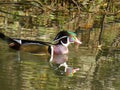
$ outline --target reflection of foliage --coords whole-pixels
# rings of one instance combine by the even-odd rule
[[[118,15],[119,11],[118,11],[120,7],[119,8],[117,2],[120,2],[118,1],[111,1],[111,5],[112,6],[111,11],[109,9],[109,13],[105,12],[104,11],[104,10],[106,6],[107,2],[103,0],[92,1],[88,0],[58,0],[53,1],[51,0],[32,0],[34,1],[24,0],[19,1],[21,0],[18,1],[10,1],[2,2],[0,3],[1,7],[0,8],[0,12],[1,12],[5,14],[9,14],[14,15],[19,17],[24,16],[32,16],[34,18],[39,18],[39,15],[44,14],[46,13],[48,17],[50,16],[55,17],[57,15],[58,17],[62,15],[63,16],[70,16],[69,19],[75,16],[81,14],[79,15],[83,16],[87,13],[93,13],[93,15],[96,14],[102,14],[106,13],[111,15],[114,14]],[[57,13],[59,12],[60,14]],[[114,4],[113,6],[112,4]],[[63,20],[65,20],[64,18]],[[23,13],[20,13],[21,12]]]
[[[103,62],[99,63],[100,64],[96,66],[96,71],[94,72],[95,74],[94,73],[94,78],[92,82],[92,90],[97,90],[101,88],[101,90],[111,88],[117,89],[120,88],[120,82],[119,84],[120,76],[119,78],[120,70],[120,62],[118,61],[107,61]],[[99,83],[99,87],[97,86]]]
[[[120,48],[120,33],[113,41],[111,45],[111,46]]]
[[[97,62],[99,58],[100,60],[100,57],[104,56],[107,57],[113,57],[113,59],[119,59],[120,57],[120,35],[119,35],[112,41],[114,42],[112,42],[110,47],[104,47],[106,46],[102,47],[104,46],[100,47],[100,48],[97,53],[96,58]]]
[[[106,24],[109,24],[115,22],[119,22],[120,16],[120,9],[119,0],[14,0],[16,1],[9,0],[3,1],[5,0],[1,0],[0,3],[0,18],[4,19],[5,20],[1,20],[0,23],[4,23],[2,25],[3,27],[6,26],[4,29],[7,31],[7,30],[11,23],[18,22],[22,28],[27,29],[38,29],[41,27],[49,28],[52,27],[54,31],[55,30],[59,30],[63,29],[70,30],[76,30],[79,28],[85,31],[85,30],[89,32],[85,35],[83,35],[81,36],[85,42],[86,45],[86,43],[88,44],[91,37],[90,33],[91,35],[90,29],[91,31],[94,27],[96,30],[96,27],[98,32],[101,26],[106,27]],[[94,39],[95,43],[98,38],[92,36],[92,40]],[[110,37],[106,37],[104,41],[108,43],[108,40],[106,40]],[[101,20],[104,15],[107,17],[103,20]],[[104,21],[103,25],[102,25],[101,21]],[[103,31],[106,31],[106,28],[102,28],[105,30]],[[42,31],[43,33],[43,30],[39,31],[41,32]],[[113,30],[114,32],[116,31],[114,30]],[[103,32],[104,35],[105,32]],[[104,37],[103,35],[101,36]],[[107,7],[108,5],[108,9]]]

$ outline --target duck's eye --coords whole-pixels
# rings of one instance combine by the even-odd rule
[[[70,42],[74,42],[75,40],[75,38],[74,37],[70,37],[69,41],[70,39]]]

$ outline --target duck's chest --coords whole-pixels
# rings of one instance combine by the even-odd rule
[[[62,45],[57,45],[52,48],[54,48],[53,52],[54,50],[54,54],[68,54],[68,48]]]

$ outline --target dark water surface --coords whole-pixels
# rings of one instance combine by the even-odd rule
[[[29,53],[21,52],[14,51],[5,47],[8,45],[0,44],[0,90],[120,90],[120,62],[118,61],[111,61],[107,62],[104,61],[97,65],[95,62],[95,55],[91,53],[91,51],[86,48],[79,48],[78,50],[74,50],[74,47],[70,46],[70,51],[71,51],[68,56],[58,56],[54,57],[54,61],[58,63],[50,63],[49,61],[50,57],[46,55],[43,55],[37,56]],[[71,70],[75,69],[79,70],[74,73],[74,74],[67,72],[64,71],[64,68],[59,68],[59,64],[63,62],[65,62]],[[55,60],[57,60],[59,61],[55,61]]]

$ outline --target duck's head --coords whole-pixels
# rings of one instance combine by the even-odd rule
[[[77,39],[79,38],[77,38],[75,33],[70,31],[60,31],[56,36],[54,39],[54,42],[57,42],[57,44],[62,44],[62,45],[67,47],[70,43],[74,43],[81,44],[83,43]]]

